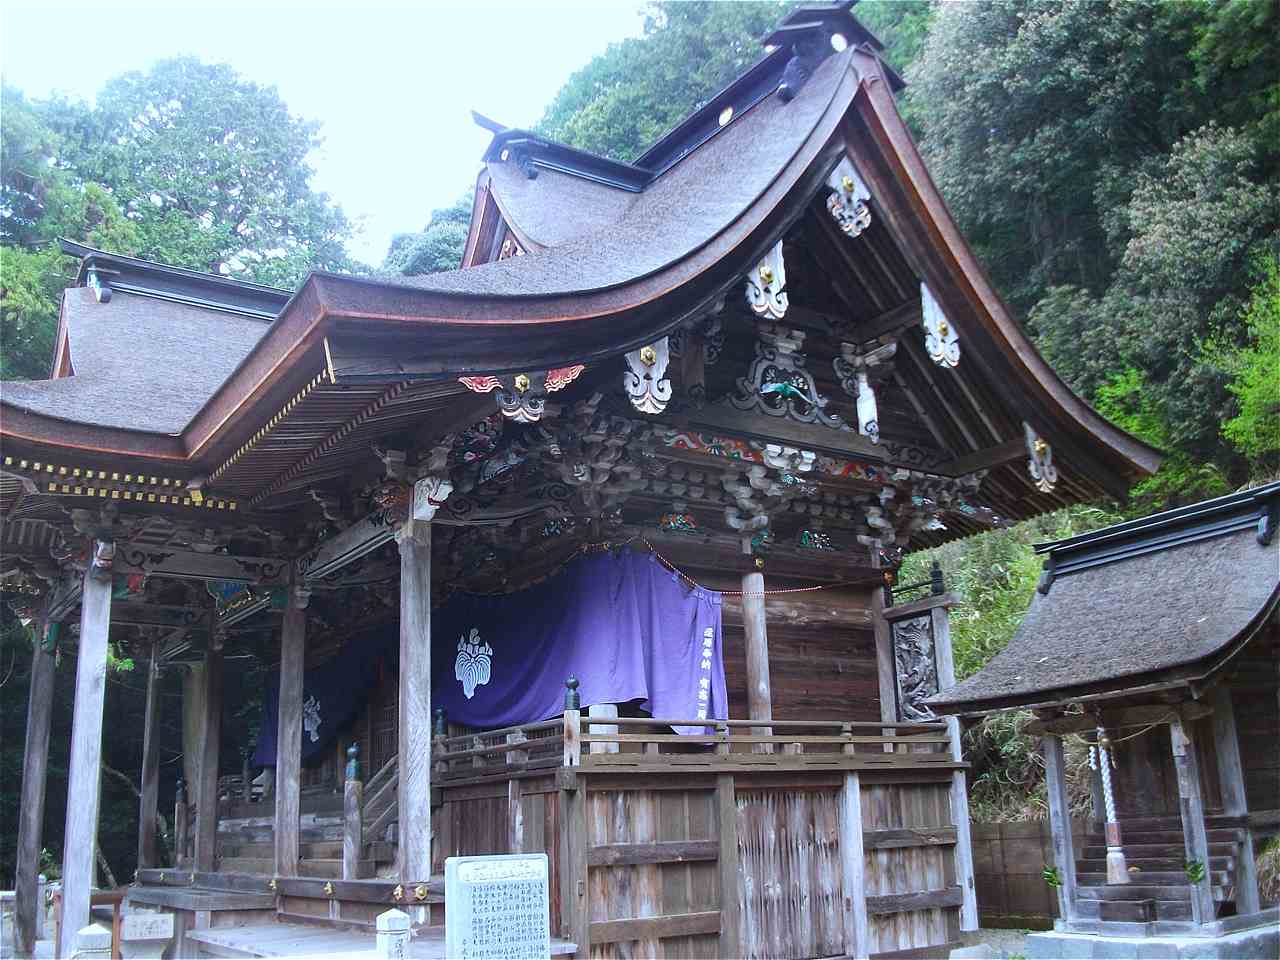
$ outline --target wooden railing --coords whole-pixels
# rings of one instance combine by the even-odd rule
[[[886,724],[874,722],[768,720],[700,720],[657,718],[591,718],[576,710],[567,710],[560,719],[452,737],[436,736],[433,749],[433,782],[444,784],[502,779],[521,773],[543,772],[560,768],[634,770],[737,770],[773,767],[784,769],[862,769],[892,767],[955,766],[945,723]],[[693,732],[676,733],[674,728],[692,728]]]

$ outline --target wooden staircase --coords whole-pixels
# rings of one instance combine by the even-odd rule
[[[1192,921],[1191,886],[1185,872],[1186,856],[1181,820],[1177,817],[1152,817],[1121,820],[1121,835],[1131,882],[1127,884],[1106,884],[1106,844],[1102,833],[1090,831],[1077,865],[1077,912],[1080,919],[1113,923],[1188,922]],[[1219,916],[1232,912],[1235,896],[1234,879],[1239,847],[1243,837],[1239,818],[1211,816],[1205,818],[1210,857],[1208,868],[1211,888]]]

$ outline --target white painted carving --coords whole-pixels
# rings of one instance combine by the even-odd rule
[[[828,197],[827,208],[842,231],[850,237],[858,237],[871,223],[871,212],[868,205],[870,194],[850,160],[844,156],[826,181],[834,192]]]
[[[940,304],[936,300],[926,284],[921,282],[922,322],[926,337],[925,345],[930,358],[940,366],[953,367],[957,366],[960,358],[960,350],[958,332],[953,324],[945,315]]]
[[[662,413],[672,396],[672,385],[665,375],[669,364],[670,353],[668,336],[657,341],[625,354],[625,359],[628,369],[623,375],[623,384],[632,405],[639,412],[649,414]]]
[[[1058,477],[1058,473],[1052,459],[1052,449],[1049,443],[1039,436],[1029,423],[1023,422],[1028,458],[1028,471],[1038,490],[1047,493],[1054,491]]]
[[[413,494],[412,519],[426,521],[432,520],[437,510],[445,503],[453,489],[453,483],[443,476],[429,475],[416,481]]]
[[[319,730],[323,722],[320,710],[320,702],[313,696],[309,696],[303,704],[303,722],[304,730],[309,737],[312,743],[319,742]]]
[[[481,640],[477,629],[472,628],[469,636],[460,637],[455,662],[455,676],[462,686],[465,698],[472,699],[477,687],[488,683],[491,678],[491,666],[493,651],[489,645]]]
[[[746,294],[747,300],[753,312],[758,316],[772,320],[780,320],[785,316],[789,303],[786,287],[785,269],[782,244],[780,239],[751,274],[747,276]]]

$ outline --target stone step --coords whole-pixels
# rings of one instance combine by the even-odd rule
[[[1142,899],[1165,900],[1190,900],[1191,888],[1188,884],[1166,885],[1145,883],[1141,884],[1076,886],[1077,900],[1138,900]],[[1222,899],[1223,888],[1219,886],[1211,887],[1216,899]]]
[[[1190,883],[1184,871],[1180,869],[1168,871],[1153,871],[1143,872],[1140,878],[1140,885],[1172,886]],[[1103,886],[1108,884],[1106,872],[1088,873],[1077,873],[1077,882],[1083,886]],[[1209,874],[1211,884],[1226,886],[1231,880],[1225,871],[1211,870]],[[1116,886],[1133,886],[1133,882]]]

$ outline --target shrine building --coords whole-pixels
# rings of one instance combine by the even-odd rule
[[[149,671],[137,873],[126,903],[174,913],[185,955],[254,956],[263,924],[307,923],[357,940],[392,905],[411,914],[417,941],[438,941],[446,913],[442,865],[450,855],[545,851],[550,859],[553,951],[581,956],[852,957],[934,955],[978,925],[959,727],[925,702],[954,680],[942,573],[922,585],[894,582],[903,554],[1074,504],[1121,496],[1158,467],[1161,455],[1096,415],[1041,359],[957,230],[894,103],[902,82],[881,57],[882,46],[842,4],[796,10],[762,41],[760,60],[630,164],[601,157],[491,122],[461,269],[424,276],[351,276],[317,271],[289,292],[62,242],[79,273],[64,294],[48,379],[4,383],[0,397],[0,544],[5,597],[38,633],[25,759],[17,886],[20,935],[31,945],[55,654],[75,650],[76,691],[62,875],[61,956],[90,915],[109,642]],[[161,690],[182,691],[183,763],[158,764]],[[262,729],[254,743],[224,743],[226,716],[245,702],[261,703]],[[246,660],[269,679],[246,689]]]

